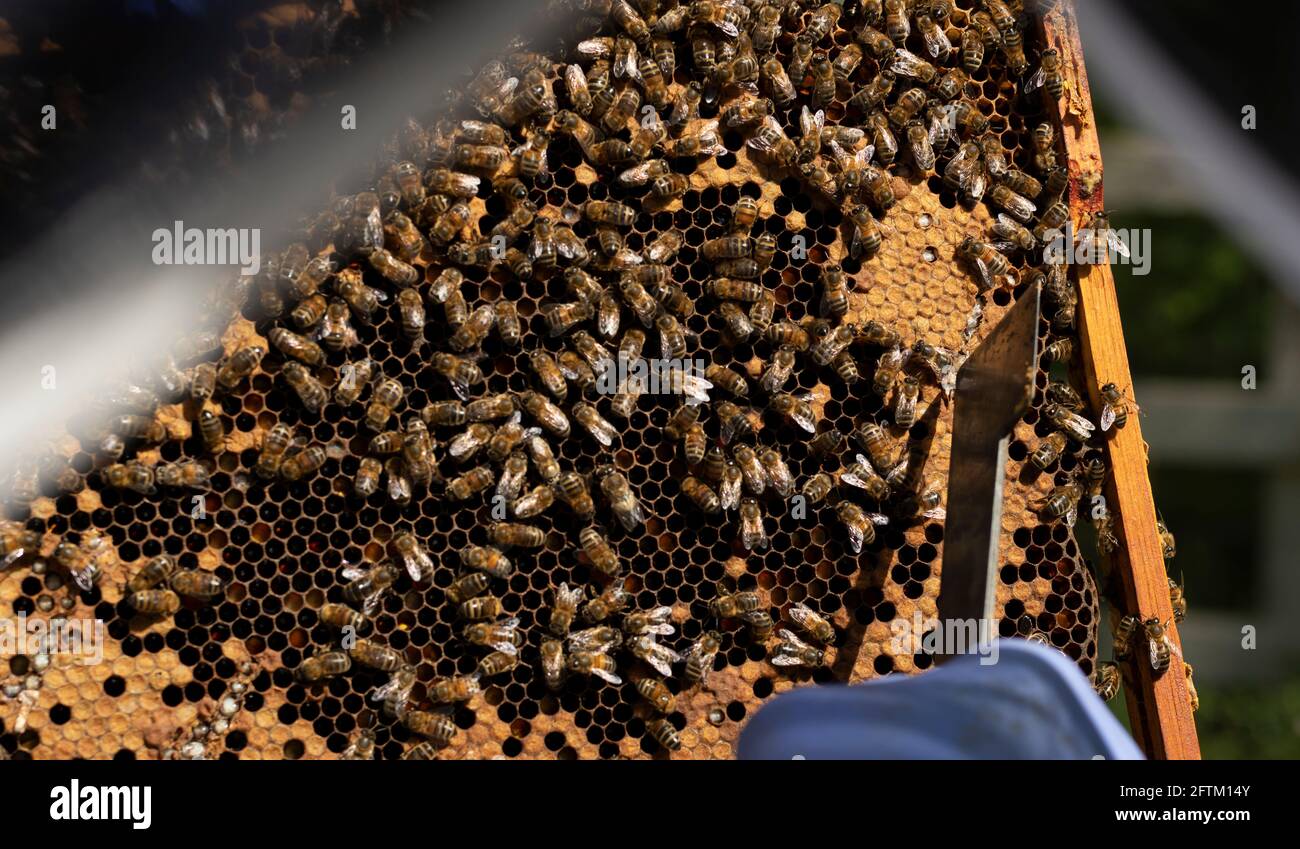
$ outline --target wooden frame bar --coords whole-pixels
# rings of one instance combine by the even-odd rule
[[[1181,644],[1172,619],[1171,601],[1147,467],[1147,452],[1138,415],[1130,415],[1126,425],[1107,439],[1106,450],[1110,471],[1104,492],[1120,544],[1111,561],[1111,572],[1119,583],[1126,612],[1144,620],[1153,616],[1169,624],[1169,634],[1181,653]],[[1059,50],[1067,88],[1054,114],[1068,154],[1070,210],[1076,232],[1104,207],[1101,155],[1073,0],[1063,0],[1042,15],[1044,45]],[[1200,754],[1187,681],[1180,656],[1172,659],[1168,669],[1156,676],[1148,662],[1146,640],[1141,638],[1124,670],[1126,700],[1133,734],[1149,757],[1165,759],[1198,759]],[[1079,287],[1078,328],[1087,396],[1095,411],[1101,408],[1098,387],[1108,381],[1130,390],[1132,383],[1113,276],[1108,264],[1074,266]]]

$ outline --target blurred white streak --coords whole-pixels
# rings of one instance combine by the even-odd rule
[[[541,38],[545,6],[521,0],[496,0],[493,12],[449,6],[398,44],[373,50],[329,101],[323,100],[278,145],[245,164],[238,176],[213,178],[186,191],[180,186],[144,184],[135,174],[112,175],[24,251],[0,267],[0,448],[0,491],[16,457],[38,452],[76,414],[86,412],[95,394],[140,373],[155,373],[162,356],[181,335],[195,328],[198,301],[214,282],[238,275],[237,267],[154,266],[151,261],[153,231],[181,219],[187,227],[260,228],[266,255],[286,247],[275,237],[299,216],[319,211],[325,189],[357,177],[364,185],[366,170],[405,117],[430,111],[439,92],[459,85],[455,75],[505,51],[509,39],[524,29]],[[340,131],[340,103],[357,104],[359,129]],[[43,388],[49,365],[54,367],[54,389]],[[155,140],[141,139],[142,159]]]
[[[1157,44],[1145,36],[1140,27],[1108,0],[1090,0],[1075,3],[1090,83],[1132,123],[1166,142],[1208,202],[1203,209],[1250,250],[1268,270],[1275,283],[1296,303],[1300,303],[1300,280],[1293,271],[1300,266],[1300,242],[1294,235],[1300,228],[1300,196],[1291,180],[1255,144],[1250,131],[1241,127],[1241,113],[1223,113],[1210,104]],[[1158,233],[1153,249],[1159,252]]]

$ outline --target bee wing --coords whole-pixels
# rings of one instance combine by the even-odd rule
[[[1076,502],[1076,504],[1070,507],[1064,518],[1067,526],[1073,528],[1077,520],[1078,511]]]
[[[994,281],[990,271],[986,263],[980,257],[974,257],[972,263],[976,271],[977,278],[979,279],[982,289],[987,290],[993,288]]]
[[[929,519],[938,520],[942,520],[946,519],[946,510],[941,507],[936,507],[922,513],[922,516]]]
[[[942,28],[936,24],[931,28],[923,30],[922,35],[928,54],[934,59],[938,59],[951,53],[953,46]]]
[[[1108,229],[1106,235],[1106,241],[1109,251],[1113,252],[1123,257],[1127,258],[1131,255],[1128,247],[1114,230]]]
[[[801,661],[795,656],[788,654],[779,654],[771,659],[771,663],[775,666],[798,666],[802,665]]]
[[[1085,418],[1075,413],[1067,413],[1066,416],[1072,426],[1090,434],[1096,429],[1092,422]]]
[[[342,571],[342,577],[350,581],[356,580],[364,576],[369,570],[358,564],[351,564],[344,560]]]
[[[713,22],[716,29],[728,37],[732,39],[738,38],[740,33],[737,25],[729,21],[723,20],[717,20]]]
[[[578,44],[576,49],[579,55],[586,57],[595,59],[608,58],[612,50],[612,42],[606,38],[592,38],[583,41]]]
[[[1044,68],[1040,66],[1029,78],[1024,84],[1023,90],[1026,95],[1031,94],[1043,86],[1046,80],[1046,73]]]
[[[487,643],[491,648],[509,656],[514,657],[518,655],[518,649],[512,641],[500,639]]]
[[[867,518],[875,525],[880,526],[889,524],[889,518],[881,513],[867,513]]]
[[[782,627],[777,633],[778,638],[784,643],[797,649],[804,650],[811,647],[803,641],[791,631]]]
[[[802,602],[794,605],[788,612],[791,618],[796,624],[806,628],[811,621],[818,615]]]
[[[800,131],[803,136],[809,136],[815,133],[820,135],[825,123],[825,115],[824,110],[818,109],[814,114],[806,105],[802,106],[799,122]]]
[[[593,667],[592,673],[609,683],[617,685],[622,683],[622,679],[612,671],[597,667]],[[666,676],[671,674],[669,673],[664,673]]]
[[[1103,407],[1100,418],[1100,430],[1104,432],[1108,431],[1114,424],[1116,417],[1116,413],[1115,409],[1110,403],[1106,403]]]

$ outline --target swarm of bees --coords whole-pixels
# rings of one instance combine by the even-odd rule
[[[442,560],[408,521],[396,523],[381,560],[342,565],[343,590],[317,610],[332,639],[306,651],[294,674],[309,689],[362,669],[388,678],[369,693],[377,722],[399,723],[414,740],[402,757],[432,758],[459,734],[455,709],[528,667],[554,693],[589,682],[631,686],[642,701],[647,736],[669,751],[682,747],[677,698],[707,682],[730,633],[742,629],[776,670],[816,672],[833,663],[838,632],[827,616],[802,602],[772,608],[757,590],[727,585],[696,605],[638,605],[636,571],[618,545],[657,520],[631,480],[621,438],[634,416],[648,415],[682,471],[660,488],[744,555],[759,556],[772,546],[772,518],[793,512],[836,529],[849,557],[870,549],[881,532],[944,519],[943,480],[927,478],[924,441],[911,436],[932,405],[949,403],[963,357],[878,321],[848,321],[854,269],[872,260],[889,237],[894,177],[934,175],[965,205],[988,203],[997,217],[985,239],[967,238],[955,255],[985,297],[1033,282],[1042,285],[1053,333],[1044,362],[1070,360],[1077,294],[1063,267],[1041,261],[1043,247],[1070,216],[1051,123],[1037,127],[1028,163],[1004,150],[973,98],[970,75],[997,62],[1027,100],[1064,93],[1058,56],[1026,50],[1021,3],[981,0],[968,12],[945,0],[837,3],[802,0],[575,1],[580,32],[556,54],[535,53],[525,42],[481,70],[452,98],[452,117],[406,123],[363,191],[340,196],[304,225],[302,239],[211,299],[217,321],[252,315],[259,336],[223,351],[219,332],[189,334],[148,385],[122,388],[78,435],[97,449],[93,485],[146,496],[208,491],[227,443],[222,401],[267,378],[300,412],[262,429],[250,485],[308,488],[321,473],[346,468],[353,504],[390,504],[408,518],[422,500],[492,518]],[[692,244],[677,226],[643,225],[697,187],[687,175],[740,149],[773,181],[791,177],[839,225],[845,262],[817,268],[815,303],[792,315],[767,282],[785,233],[752,191],[729,202],[722,232]],[[1052,382],[1042,414],[1051,427],[1029,459],[1048,474],[1068,455],[1079,461],[1038,506],[1044,520],[1069,524],[1102,488],[1108,471],[1096,447],[1137,408],[1115,384],[1098,387],[1105,406],[1094,415],[1069,383]],[[454,562],[457,574],[427,595],[457,622],[455,638],[478,658],[471,672],[422,681],[413,652],[386,646],[374,623],[399,586],[427,587]],[[222,581],[162,554],[132,575],[125,598],[138,614],[163,615],[222,596]],[[580,569],[541,592],[548,609],[534,620],[511,607],[505,588],[513,575],[529,573],[539,550],[559,545]],[[864,415],[849,433],[827,425],[803,375],[878,397],[880,415]],[[160,406],[182,403],[192,430],[186,459],[150,463],[140,452],[174,437],[156,414]],[[107,569],[93,535],[62,543],[54,559],[84,587]],[[42,474],[75,493],[87,476],[30,465],[14,488],[30,504]],[[7,567],[40,545],[19,523],[0,526],[0,556]],[[556,163],[573,159],[596,176],[581,195],[553,191]],[[756,367],[709,358],[700,318],[729,346],[753,349]],[[326,415],[356,423],[356,438],[321,443],[308,424]],[[380,325],[406,365],[394,370],[361,347]],[[798,476],[788,455],[791,441],[801,438],[825,469]],[[369,726],[353,736],[344,757],[373,758],[376,736]],[[1161,622],[1143,622],[1155,662],[1170,663]],[[547,293],[528,313],[496,289]],[[1089,512],[1102,543],[1116,546],[1110,517]],[[1116,666],[1097,668],[1098,691],[1119,688]],[[500,352],[520,353],[508,382],[498,376]],[[694,264],[709,273],[694,289],[680,272]],[[662,366],[703,358],[702,370]],[[600,459],[575,462],[574,443]]]

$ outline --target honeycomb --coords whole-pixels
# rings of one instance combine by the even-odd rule
[[[6,226],[39,231],[84,190],[87,179],[101,177],[83,164],[97,159],[139,167],[139,175],[160,185],[189,185],[207,168],[236,173],[240,165],[281,137],[314,104],[332,94],[343,74],[360,57],[385,45],[393,30],[406,24],[419,5],[415,0],[387,3],[346,0],[264,3],[259,11],[209,9],[199,36],[189,19],[179,15],[150,16],[51,0],[0,18],[0,190],[13,200],[6,208]],[[174,68],[123,66],[117,59],[124,53],[154,56],[159,45],[182,45],[187,73],[177,75]],[[48,132],[30,118],[48,104],[56,107],[59,132]],[[132,114],[137,124],[134,133],[111,132],[117,114]],[[141,138],[164,139],[159,149],[142,149]],[[133,89],[144,78],[154,82],[146,97]]]
[[[701,475],[665,430],[681,396],[643,395],[625,421],[610,415],[608,397],[571,385],[565,402],[573,432],[549,439],[561,468],[587,476],[599,524],[622,564],[629,613],[668,609],[661,645],[683,656],[710,630],[722,637],[706,680],[689,686],[681,662],[666,677],[622,647],[609,650],[623,683],[571,672],[558,690],[547,685],[540,658],[558,585],[579,586],[591,597],[610,585],[581,550],[578,533],[590,523],[561,500],[527,522],[543,534],[540,548],[508,550],[514,571],[489,583],[503,617],[517,618],[521,643],[513,669],[477,678],[481,691],[448,707],[434,704],[434,684],[477,672],[488,649],[468,643],[449,590],[462,573],[458,551],[487,544],[495,506],[486,493],[455,502],[436,480],[399,505],[384,490],[358,497],[353,486],[374,434],[363,422],[376,388],[346,407],[333,400],[311,413],[285,379],[286,357],[267,339],[274,326],[290,327],[291,302],[269,312],[261,294],[280,263],[263,262],[270,271],[217,297],[218,343],[178,364],[223,363],[251,344],[270,352],[231,390],[202,401],[165,393],[154,414],[166,434],[154,443],[131,440],[121,463],[203,462],[211,481],[199,492],[163,487],[150,496],[108,485],[102,426],[76,426],[46,450],[34,499],[9,501],[6,518],[39,535],[40,544],[0,576],[0,606],[33,618],[100,618],[107,624],[104,661],[89,667],[66,655],[13,656],[0,683],[0,749],[17,758],[337,758],[353,755],[366,735],[382,760],[422,754],[422,737],[372,697],[396,676],[355,663],[344,673],[307,684],[303,663],[340,647],[339,632],[322,621],[323,606],[347,604],[345,568],[388,562],[399,534],[413,533],[433,566],[418,582],[403,570],[369,619],[364,638],[394,650],[414,676],[405,710],[449,716],[456,732],[435,750],[439,758],[731,758],[744,721],[769,698],[797,686],[922,672],[932,660],[893,649],[891,622],[936,616],[945,538],[943,518],[910,518],[902,497],[945,491],[953,414],[934,378],[922,379],[914,426],[893,426],[895,387],[880,398],[871,386],[882,348],[857,340],[849,347],[863,379],[851,385],[802,353],[786,391],[808,394],[820,434],[882,424],[896,456],[909,458],[904,491],[881,507],[892,519],[856,554],[832,505],[839,497],[877,509],[842,481],[828,501],[801,514],[770,488],[758,500],[769,546],[747,551],[734,512],[707,517],[681,492],[687,474]],[[778,249],[755,281],[775,299],[775,319],[818,327],[821,272],[838,265],[850,279],[845,325],[877,321],[897,332],[905,349],[920,341],[943,348],[959,363],[1028,288],[1033,257],[1011,252],[1020,283],[984,290],[958,252],[964,239],[988,240],[997,210],[964,201],[936,175],[917,174],[904,147],[886,173],[897,202],[880,220],[887,233],[877,255],[853,257],[849,208],[816,195],[799,175],[754,152],[741,131],[719,127],[724,153],[669,162],[688,182],[681,195],[663,201],[611,179],[622,169],[594,165],[569,134],[552,130],[546,175],[524,184],[540,218],[566,223],[596,256],[596,228],[571,212],[591,201],[625,201],[636,211],[624,245],[638,254],[667,231],[683,237],[670,277],[696,305],[683,320],[689,355],[745,374],[755,411],[764,405],[757,380],[775,351],[768,339],[736,340],[705,286],[717,275],[702,246],[732,231],[732,209],[742,197],[758,202],[754,235],[772,234]],[[1042,517],[1041,499],[1071,480],[1090,449],[1074,444],[1040,474],[1028,457],[1054,429],[1043,415],[1050,370],[1044,361],[1032,406],[1015,429],[1007,469],[996,607],[1001,634],[1046,640],[1092,675],[1097,663],[1098,588],[1069,525]],[[506,345],[495,330],[482,339],[475,398],[540,389],[529,354],[563,352],[573,337],[548,333],[546,306],[574,300],[560,267],[521,278],[506,264],[454,265],[424,225],[416,288],[426,300],[445,268],[458,267],[468,311],[505,301],[515,304],[524,330],[519,345]],[[339,218],[322,230],[324,215],[306,219],[302,243],[390,295],[345,351],[329,351],[315,375],[332,394],[347,363],[368,358],[405,389],[394,423],[456,396],[429,364],[454,331],[435,303],[416,343],[406,338],[396,287],[340,244]],[[1016,168],[1038,174],[1031,136],[1048,114],[1044,95],[1025,95],[1002,50],[993,47],[962,88]],[[186,597],[172,615],[142,615],[127,603],[126,581],[159,554],[220,578],[223,590],[208,603]],[[749,416],[755,433],[737,441],[780,450],[799,488],[820,472],[836,475],[861,449],[848,437],[823,454],[804,431],[770,411]],[[562,75],[583,39],[618,35],[621,3],[584,3],[560,44],[535,45],[557,110],[572,108]],[[736,591],[757,593],[758,609],[826,654],[813,668],[777,664],[779,636],[759,640],[745,621],[715,616],[713,602]],[[268,432],[290,424],[303,445],[330,446],[320,469],[297,480],[263,479],[255,470]],[[911,2],[906,49],[926,55],[918,14],[950,6],[942,27],[955,49],[941,71],[960,64],[962,37],[986,4]],[[99,533],[113,548],[93,589],[80,589],[52,555],[60,541],[83,547]],[[458,241],[486,236],[510,211],[483,171]],[[594,475],[610,464],[625,476],[646,520],[624,531]],[[882,69],[870,52],[824,107],[828,125],[856,126],[848,98]],[[797,38],[828,8],[779,3],[783,28],[772,50],[787,66]],[[639,693],[636,682],[660,677],[676,700],[665,717],[681,743],[671,752],[656,740],[658,714]],[[482,119],[468,96],[449,115],[419,116],[418,133],[395,139],[392,160],[411,156],[412,139],[438,138],[449,119]],[[874,4],[850,4],[817,46],[833,58],[851,44]],[[751,93],[728,83],[673,138],[699,130]],[[677,66],[668,91],[676,99],[701,74],[683,30],[673,35]],[[615,422],[611,446],[602,446],[573,419],[579,396]],[[449,481],[483,460],[458,463],[447,457],[448,443],[465,428],[432,426],[440,477]],[[835,637],[823,646],[790,621],[800,603],[830,621]],[[355,192],[393,193],[395,162],[385,159]],[[794,107],[776,114],[791,139],[799,139],[798,107],[810,102],[812,83],[800,80]],[[225,429],[224,451],[210,452],[196,423],[206,409]],[[710,446],[721,443],[717,385],[700,419]],[[1031,16],[1015,9],[1029,62],[1039,62]],[[626,8],[653,23],[673,13],[673,4],[638,3]],[[509,150],[552,117],[535,116],[510,129]],[[759,20],[762,3],[753,3],[744,30]],[[1042,343],[1059,340],[1044,316]],[[620,334],[637,320],[623,307]],[[958,147],[941,151],[937,175]],[[524,492],[541,482],[531,466]],[[591,265],[604,285],[618,278]],[[354,194],[333,205],[346,214]]]

